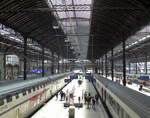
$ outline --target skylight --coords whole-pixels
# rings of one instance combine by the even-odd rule
[[[87,54],[87,50],[89,37],[90,26],[91,8],[91,4],[92,4],[91,0],[48,0],[48,3],[51,8],[54,12],[53,13],[55,16],[57,20],[67,36],[67,38],[74,48],[74,49],[76,53],[82,55],[84,59],[85,58]],[[84,41],[84,45],[83,43]]]

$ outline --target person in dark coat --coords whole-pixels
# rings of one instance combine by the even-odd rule
[[[84,96],[84,101],[86,105],[87,102],[87,93],[85,91]]]
[[[92,108],[95,109],[95,105],[96,101],[95,98],[92,98]]]
[[[80,104],[81,99],[82,98],[78,97],[78,101]]]
[[[56,93],[56,101],[58,98],[58,93]]]
[[[61,100],[60,98],[61,102],[63,98],[63,91],[60,91]]]
[[[98,104],[99,96],[97,93],[95,96],[96,103]]]

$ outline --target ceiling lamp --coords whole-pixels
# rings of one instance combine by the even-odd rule
[[[54,29],[59,29],[59,26],[58,25],[54,25],[53,28]]]

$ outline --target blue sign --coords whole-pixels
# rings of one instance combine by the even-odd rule
[[[74,74],[76,75],[71,75],[70,78],[71,80],[76,79],[78,79],[78,75]]]
[[[94,77],[90,75],[87,75],[86,74],[85,79],[89,80],[89,82],[96,83],[96,79],[92,78]]]
[[[43,71],[48,71],[46,70],[31,70],[31,72],[40,73]]]
[[[148,81],[149,80],[149,76],[140,76],[139,79],[142,80]]]

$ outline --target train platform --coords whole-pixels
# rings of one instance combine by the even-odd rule
[[[85,92],[90,93],[92,97],[96,95],[96,92],[93,86],[89,81],[84,79],[84,77],[82,77],[83,81],[81,85],[78,84],[78,80],[76,79],[75,79],[65,87],[62,91],[66,93],[67,96],[68,94],[69,93],[74,92],[74,101],[72,100],[69,101],[71,105],[72,104],[70,107],[64,107],[64,103],[67,101],[62,100],[64,101],[59,100],[61,99],[59,93],[57,99],[56,96],[51,99],[47,104],[34,114],[31,118],[50,118],[48,117],[57,118],[69,118],[69,109],[71,108],[75,109],[75,117],[73,118],[93,118],[91,117],[98,118],[108,118],[108,116],[100,100],[97,105],[96,103],[94,108],[91,104],[88,109],[87,104],[84,104],[84,98],[83,96]],[[83,107],[79,108],[78,106],[78,108],[73,105],[73,103],[79,103],[78,98],[79,96],[81,99],[80,103],[83,103]]]
[[[144,89],[139,91],[140,84],[135,84],[137,83],[128,84],[127,82],[126,87],[127,87],[141,93],[145,95],[150,96],[150,88],[146,87],[144,87],[142,88]],[[112,80],[111,79],[110,75],[109,77],[106,78],[108,79]],[[114,81],[116,81],[118,79],[114,77]],[[120,82],[121,85],[124,85],[122,84],[124,83]]]

